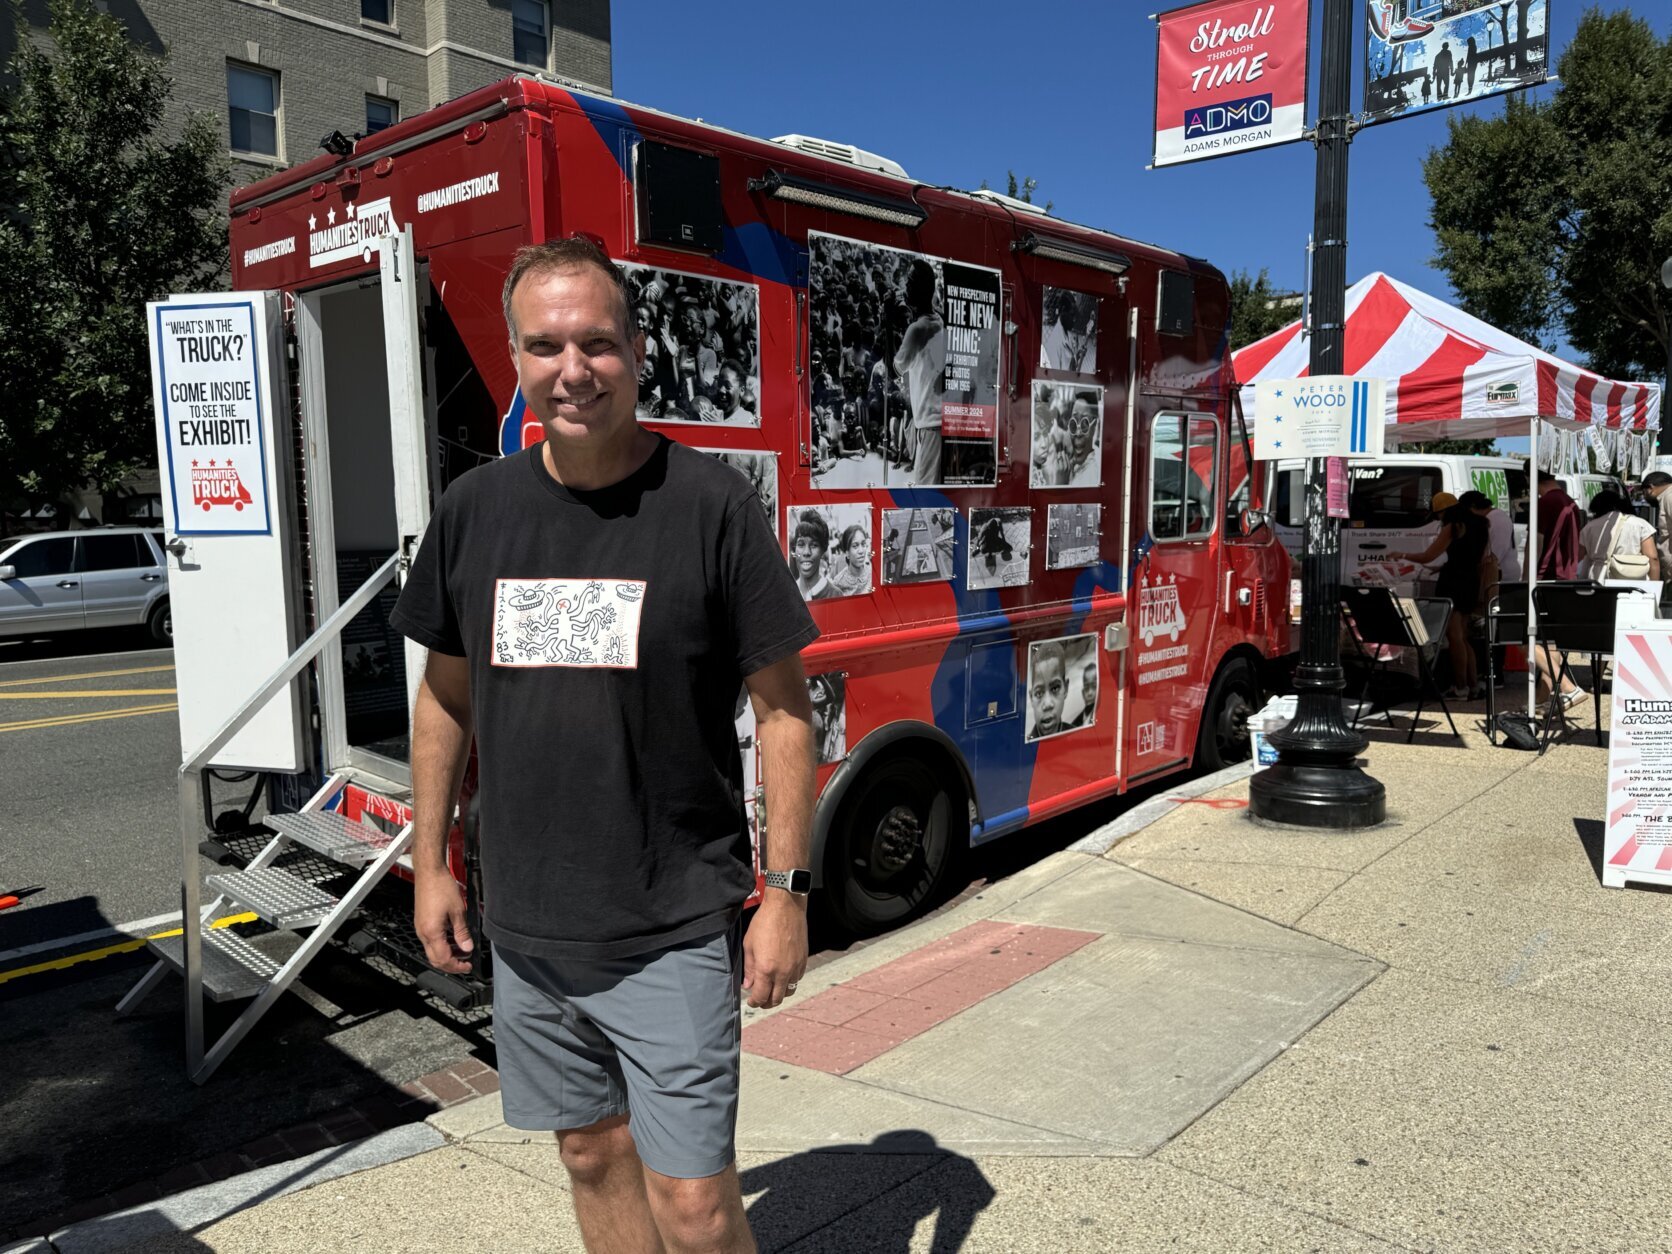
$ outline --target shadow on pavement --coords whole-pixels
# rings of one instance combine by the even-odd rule
[[[0,639],[0,664],[113,653],[136,652],[169,648],[158,644],[142,626],[70,632],[50,637],[13,637]]]
[[[921,1221],[933,1217],[932,1254],[953,1254],[963,1248],[978,1215],[995,1199],[996,1193],[974,1160],[945,1149],[926,1131],[911,1129],[882,1132],[869,1143],[823,1147],[749,1169],[740,1176],[744,1195],[761,1194],[749,1205],[748,1219],[762,1251],[778,1250],[811,1237],[825,1236],[831,1249],[863,1248],[876,1254],[906,1254]],[[852,1232],[819,1230],[857,1224]]]

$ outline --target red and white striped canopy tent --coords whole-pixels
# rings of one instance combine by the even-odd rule
[[[1440,438],[1483,438],[1526,434],[1533,419],[1545,419],[1565,429],[1659,430],[1661,399],[1660,384],[1612,381],[1548,354],[1440,300],[1376,271],[1348,289],[1344,374],[1385,378],[1389,444]],[[1264,379],[1304,377],[1308,372],[1310,344],[1298,321],[1232,354],[1236,379],[1245,385]]]

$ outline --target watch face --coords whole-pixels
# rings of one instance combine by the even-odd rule
[[[788,873],[788,890],[794,894],[803,895],[810,892],[812,885],[811,872],[806,869],[797,869]]]

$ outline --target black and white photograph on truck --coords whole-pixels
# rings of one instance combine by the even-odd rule
[[[810,232],[809,327],[814,484],[821,489],[979,485],[996,483],[999,352],[999,275],[993,271],[850,239]]]
[[[907,584],[952,580],[955,570],[955,525],[957,510],[947,509],[886,509],[882,511],[883,583],[888,584]]]
[[[967,586],[972,590],[1020,586],[1029,583],[1029,561],[1031,546],[1031,509],[1024,507],[973,508],[971,512]]]
[[[1031,488],[1094,487],[1101,483],[1103,388],[1035,381],[1033,385],[1030,473]]]
[[[789,566],[804,600],[813,601],[867,595],[873,590],[871,555],[871,508],[863,504],[835,504],[822,506],[789,507],[786,514]]]
[[[779,535],[778,518],[778,481],[777,454],[763,451],[703,449],[707,453],[737,470],[749,480],[766,514],[774,536]]]
[[[1100,299],[1093,294],[1045,286],[1042,301],[1043,326],[1039,359],[1039,368],[1091,376],[1096,374]]]
[[[1095,726],[1099,682],[1097,638],[1094,634],[1081,634],[1052,640],[1032,642],[1029,647],[1026,744]]]
[[[646,358],[640,376],[638,417],[641,421],[667,423],[699,422],[759,427],[759,290],[755,286],[665,270],[623,265],[635,320],[645,339]]]

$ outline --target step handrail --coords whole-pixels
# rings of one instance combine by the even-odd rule
[[[182,846],[182,962],[185,991],[187,1074],[197,1079],[205,1057],[201,933],[201,884],[198,870],[199,844],[203,832],[201,774],[211,757],[228,743],[281,689],[294,680],[343,629],[374,600],[396,573],[402,554],[396,551],[298,647],[296,651],[267,678],[179,768],[178,780]]]

